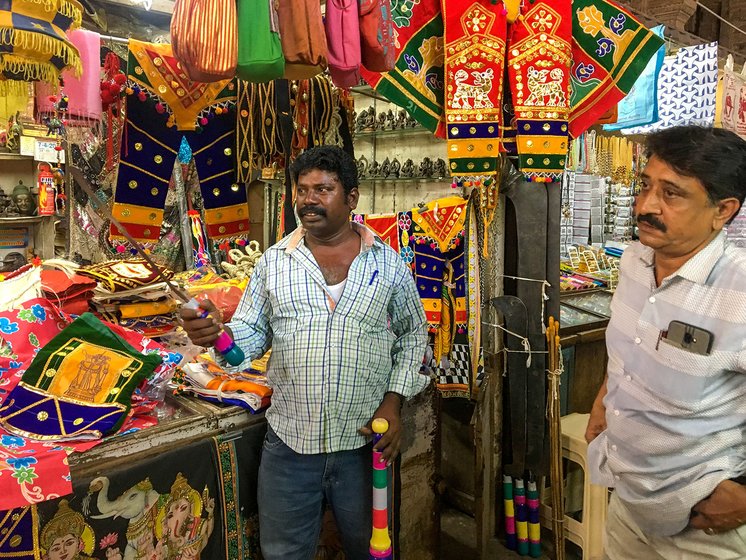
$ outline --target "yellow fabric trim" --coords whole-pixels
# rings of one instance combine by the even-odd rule
[[[517,142],[519,153],[524,154],[553,154],[559,155],[567,153],[567,137],[561,136],[532,136],[518,135]]]
[[[51,21],[57,13],[72,19],[71,27],[66,31],[77,29],[81,26],[83,9],[81,4],[75,0],[14,0],[13,7],[13,12],[28,14],[39,19],[45,19],[40,17],[39,8],[33,7],[33,13],[23,8],[23,4],[34,5],[41,5],[44,11],[49,14],[47,21]]]
[[[42,440],[57,440],[61,437],[69,437],[90,432],[95,434],[100,433],[96,430],[88,430],[88,428],[97,422],[115,414],[119,414],[124,411],[126,407],[120,403],[115,402],[107,403],[90,403],[63,396],[52,395],[47,391],[43,391],[22,381],[18,385],[23,385],[25,389],[40,396],[40,400],[35,402],[0,419],[0,424],[13,433]],[[60,430],[60,436],[52,435],[50,436],[23,431],[12,425],[8,426],[8,421],[14,417],[27,412],[32,411],[36,407],[51,400],[55,403]],[[65,432],[62,416],[59,405],[60,401],[86,405],[87,407],[94,408],[105,407],[109,408],[113,407],[117,409],[90,422],[85,425],[81,425],[75,432],[69,433]],[[10,407],[6,406],[0,410],[6,410]]]
[[[197,155],[203,151],[208,149],[218,142],[222,140],[228,136],[234,134],[234,131],[230,131],[221,136],[215,140],[211,143],[193,152],[193,155]]]
[[[204,179],[200,178],[200,183],[204,184],[205,183],[211,180],[230,174],[234,173],[234,169],[229,169],[229,170],[213,175]]]
[[[24,57],[20,57],[12,54],[3,54],[0,58],[0,72],[8,71],[10,73],[16,75],[21,75],[24,81],[42,81],[51,84],[57,83],[59,78],[59,71],[53,64],[46,62],[38,62],[32,61]]]
[[[175,118],[178,130],[196,130],[196,118],[202,110],[213,104],[222,90],[230,83],[230,79],[219,81],[208,85],[197,100],[191,101],[185,96],[181,97],[175,92],[171,84],[165,80],[160,67],[155,66],[147,51],[157,54],[162,57],[173,57],[173,52],[170,44],[164,44],[148,43],[130,39],[129,44],[129,50],[134,56],[150,82],[151,86],[147,88],[155,93],[168,104]]]
[[[248,211],[247,204],[239,204],[235,205],[213,209],[205,209],[205,222],[211,225],[216,224],[230,223],[231,222],[248,219]]]
[[[499,157],[500,138],[488,139],[476,139],[448,139],[448,158],[461,157],[478,158]]]
[[[151,245],[158,242],[158,238],[152,238],[138,237],[134,235],[130,234],[132,238],[142,244],[146,245],[150,244]],[[111,233],[109,238],[113,240],[124,241],[129,241],[125,236]]]
[[[176,309],[176,302],[172,300],[161,302],[155,302],[132,304],[128,304],[120,305],[119,311],[122,319],[145,317],[153,315],[163,315],[171,313]]]
[[[162,147],[167,150],[174,154],[178,153],[177,151],[162,142],[142,129],[137,126],[128,119],[126,123],[128,127],[129,126],[133,128],[144,135],[149,139]]]
[[[452,298],[449,297],[442,306],[439,328],[434,340],[434,358],[436,363],[440,363],[442,357],[450,354],[452,346],[453,332],[453,315]],[[449,294],[452,292],[449,289]]]
[[[423,208],[412,209],[412,218],[426,235],[434,239],[437,243],[442,253],[446,253],[451,242],[454,238],[463,228],[466,216],[465,200],[458,196],[449,196],[432,201]],[[437,206],[438,212],[438,220],[434,225],[429,222]],[[462,211],[453,214],[449,211],[454,207],[461,207]],[[444,219],[454,223],[443,223]]]
[[[163,219],[163,209],[159,209],[120,203],[114,203],[112,210],[114,217],[124,222],[142,225],[157,225],[162,223]]]
[[[168,185],[170,181],[171,172],[169,170],[169,179],[164,179],[142,168],[120,159],[120,165],[125,165],[134,169],[142,173],[160,181]]]
[[[391,84],[409,99],[411,99],[412,93],[405,89],[395,80],[389,77],[387,73],[382,75],[382,80],[384,80]],[[443,115],[435,112],[430,109],[423,104],[419,104],[418,107],[419,108],[431,116],[435,118],[440,122],[444,122]],[[396,69],[393,71],[398,72]]]

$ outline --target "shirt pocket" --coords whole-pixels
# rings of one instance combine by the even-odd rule
[[[359,322],[362,328],[368,331],[377,332],[383,331],[389,328],[389,321],[388,307],[393,291],[393,283],[381,274],[377,274],[370,279],[359,284],[346,285],[345,290],[350,289],[355,290],[354,298],[357,302],[351,308],[349,317]]]
[[[706,390],[712,379],[722,370],[717,367],[713,357],[700,354],[685,350],[667,342],[662,338],[655,354],[655,359],[659,366],[655,371],[646,372],[651,388],[664,399],[670,399],[679,403],[691,403],[692,410],[705,396]]]

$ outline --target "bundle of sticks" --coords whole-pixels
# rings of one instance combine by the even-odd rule
[[[552,523],[554,539],[555,560],[565,560],[564,531],[564,502],[563,489],[564,485],[560,402],[560,378],[562,370],[560,352],[559,321],[550,316],[546,333],[548,356],[548,380],[549,394],[547,400],[547,418],[549,423],[550,437],[550,480],[552,500]]]

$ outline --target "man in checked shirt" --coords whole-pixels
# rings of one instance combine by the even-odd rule
[[[424,389],[430,380],[419,373],[427,342],[426,318],[410,271],[397,253],[362,225],[349,221],[359,199],[357,170],[354,159],[339,148],[326,146],[311,149],[298,157],[291,169],[297,192],[296,209],[303,225],[266,251],[256,267],[235,316],[226,328],[248,357],[242,368],[272,348],[266,376],[273,389],[272,404],[265,415],[269,424],[260,466],[258,492],[262,554],[266,560],[308,560],[315,554],[325,502],[332,506],[347,560],[367,560],[371,523],[371,419],[386,418],[390,428],[377,445],[389,463],[398,455],[401,441],[400,409],[403,401]],[[195,311],[182,309],[183,326],[195,344],[211,347],[221,328],[210,318],[198,319]],[[207,311],[217,311],[208,303]]]
[[[611,305],[611,318],[606,335],[609,358],[607,376],[593,406],[586,434],[591,479],[596,483],[615,488],[608,510],[605,551],[608,560],[725,560],[746,558],[746,333],[746,250],[729,243],[723,229],[738,213],[746,195],[746,142],[731,131],[686,125],[651,134],[647,140],[649,160],[641,175],[641,186],[635,205],[640,242],[629,245],[621,259],[619,283]]]

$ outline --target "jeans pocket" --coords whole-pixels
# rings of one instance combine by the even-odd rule
[[[272,450],[277,448],[285,444],[277,435],[268,424],[263,445],[264,449],[268,450]]]

